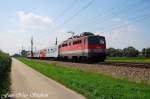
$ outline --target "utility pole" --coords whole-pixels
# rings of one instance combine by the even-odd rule
[[[55,45],[57,45],[58,41],[57,40],[57,36],[56,39]]]
[[[21,47],[22,50],[24,50],[23,44]]]
[[[33,35],[31,38],[31,58],[33,58]]]

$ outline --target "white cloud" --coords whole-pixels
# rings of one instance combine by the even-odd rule
[[[16,14],[19,21],[17,21],[13,19],[11,21],[13,25],[14,21],[16,25],[15,28],[11,29],[9,29],[1,36],[0,37],[0,49],[4,50],[5,51],[11,53],[9,54],[13,54],[20,51],[22,46],[27,50],[31,49],[30,48],[30,39],[32,35],[34,39],[34,47],[36,47],[36,49],[42,49],[46,47],[49,47],[50,45],[55,43],[56,36],[58,38],[59,42],[60,42],[66,39],[69,35],[66,33],[63,27],[56,30],[58,31],[52,31],[52,29],[56,28],[57,24],[53,22],[53,18],[50,16],[44,16],[36,14],[32,12],[26,13],[28,12],[20,11]]]
[[[65,31],[63,27],[62,29],[62,27],[56,30],[57,31],[51,31],[56,28],[57,24],[53,22],[53,18],[49,16],[44,16],[38,15],[36,14],[31,12],[29,13],[23,11],[19,11],[18,14],[20,21],[20,30],[24,35],[28,35],[29,39],[32,35],[34,38],[34,45],[38,48],[36,49],[40,49],[50,46],[52,43],[53,45],[57,36],[58,39],[60,43],[62,41],[67,37],[69,36],[65,34],[67,33]]]
[[[41,30],[39,31],[44,31],[44,30],[48,31],[48,27],[49,29],[53,28],[54,25],[51,17],[49,16],[43,16],[37,15],[33,13],[27,13],[23,11],[19,11],[18,13],[20,20],[21,31],[26,32],[27,31],[31,31],[29,32],[34,31],[32,32],[39,30],[37,31]]]

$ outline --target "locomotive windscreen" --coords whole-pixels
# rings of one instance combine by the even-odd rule
[[[100,36],[89,36],[88,41],[89,44],[105,44],[105,38]]]

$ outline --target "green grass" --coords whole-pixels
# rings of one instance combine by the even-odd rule
[[[107,57],[106,61],[111,62],[129,62],[142,63],[150,63],[150,58],[138,57]]]
[[[83,70],[75,69],[58,65],[53,63],[54,64],[49,64],[42,62],[38,62],[34,60],[31,60],[23,58],[20,58],[18,59],[32,68],[40,72],[48,77],[53,79],[74,90],[82,94],[88,98],[89,99],[149,99],[150,97],[150,85],[136,83],[125,80],[118,79],[107,76],[100,74]]]

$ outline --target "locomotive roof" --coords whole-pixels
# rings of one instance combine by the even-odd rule
[[[89,32],[83,32],[82,34],[73,36],[62,42],[65,42],[79,38],[87,36],[95,35],[93,33]]]
[[[63,43],[68,43],[66,42],[70,41],[82,38],[83,37],[95,36],[99,36],[97,35],[96,35],[90,32],[83,32],[82,34],[78,35],[76,35],[67,39],[68,40],[63,41]]]

